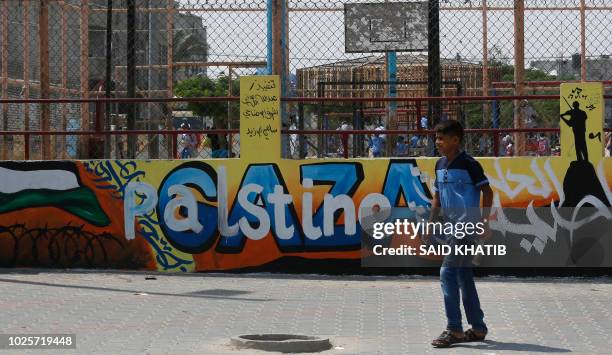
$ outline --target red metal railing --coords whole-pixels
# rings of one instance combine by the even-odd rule
[[[343,158],[349,158],[349,136],[354,134],[357,135],[378,134],[401,135],[408,134],[431,135],[435,135],[435,130],[428,130],[419,129],[415,130],[330,130],[282,130],[282,134],[302,134],[306,135],[310,134],[319,135],[340,135],[343,148]],[[499,146],[500,136],[505,133],[559,133],[561,129],[557,128],[501,128],[497,129],[465,129],[464,134],[490,134],[493,138],[493,150],[495,156],[499,156]],[[606,128],[605,132],[612,132],[612,128]]]
[[[30,160],[30,137],[35,136],[103,136],[112,135],[116,136],[123,135],[171,135],[173,147],[176,147],[179,135],[184,134],[211,134],[220,135],[239,134],[239,129],[211,129],[207,130],[142,130],[120,131],[5,131],[0,131],[0,136],[6,135],[19,136],[24,136],[24,160]],[[283,129],[280,133],[288,135],[339,135],[343,148],[343,158],[349,158],[349,139],[351,135],[366,135],[375,134],[398,135],[414,134],[425,135],[435,135],[435,130],[344,130],[340,131],[336,130],[293,130]],[[559,133],[559,128],[522,128],[518,129],[508,128],[502,128],[498,129],[465,129],[465,134],[488,134],[492,136],[494,154],[498,157],[499,147],[499,143],[501,135],[507,133]],[[605,128],[606,133],[612,131],[612,128]],[[174,152],[174,157],[178,159],[177,152]]]
[[[111,131],[102,130],[106,103],[169,103],[192,102],[204,103],[209,102],[233,102],[240,101],[239,97],[226,97],[170,98],[92,98],[70,99],[0,99],[0,104],[46,104],[93,103],[95,108],[94,115],[94,131],[0,131],[0,136],[23,136],[25,144],[25,159],[29,160],[30,136],[46,136],[87,135],[98,136],[152,134],[172,136],[174,148],[179,134],[200,133],[226,135],[239,133],[239,129],[187,130],[133,130]],[[424,103],[433,102],[463,102],[506,101],[527,99],[532,100],[559,100],[559,95],[507,95],[503,96],[456,96],[434,97],[394,97],[366,98],[344,97],[338,98],[316,97],[282,97],[281,102],[308,103],[318,104],[328,102],[411,102],[415,104],[417,117],[422,117],[421,107]],[[416,119],[417,130],[315,130],[282,130],[282,134],[315,135],[324,135],[329,134],[340,135],[343,148],[343,156],[348,159],[348,140],[350,135],[385,134],[395,135],[404,134],[434,135],[434,130],[423,130],[420,126],[420,120]],[[466,134],[489,134],[493,136],[493,147],[496,157],[499,151],[499,136],[504,133],[539,133],[543,132],[558,133],[558,128],[489,128],[485,129],[465,129]],[[604,95],[604,99],[612,99],[612,95]],[[606,133],[612,131],[610,128],[605,128]]]
[[[581,83],[577,81],[573,82],[563,81],[527,81],[523,82],[523,86],[528,87],[559,87],[563,83]],[[505,82],[492,82],[492,86],[498,88],[512,88],[516,85],[512,82],[503,81]],[[604,81],[599,81],[605,86],[612,86],[612,80],[606,80]]]

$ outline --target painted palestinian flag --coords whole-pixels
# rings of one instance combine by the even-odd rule
[[[0,163],[0,214],[29,208],[44,207],[55,207],[68,212],[96,226],[106,226],[111,222],[98,202],[94,193],[88,188],[81,185],[77,168],[73,162],[63,162],[53,161],[51,162],[4,162]]]

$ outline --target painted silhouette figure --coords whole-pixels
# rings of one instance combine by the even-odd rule
[[[586,141],[586,127],[587,113],[580,109],[580,104],[576,101],[572,103],[573,108],[560,115],[562,120],[569,126],[572,128],[575,141],[576,156],[578,160],[588,161],[588,153]],[[565,118],[565,116],[570,116],[570,119]]]

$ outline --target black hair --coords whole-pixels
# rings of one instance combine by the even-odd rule
[[[464,136],[464,131],[463,127],[459,121],[453,120],[446,120],[436,125],[435,130],[436,133],[453,136],[457,136],[461,142]]]

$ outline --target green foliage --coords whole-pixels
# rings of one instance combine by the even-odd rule
[[[204,76],[196,76],[184,80],[178,83],[174,88],[174,92],[177,97],[182,97],[186,98],[193,97],[219,97],[228,96],[229,78],[224,75],[215,80]],[[212,117],[215,123],[215,128],[225,128],[228,117],[228,102],[209,102],[203,103],[193,102],[189,102],[186,108],[201,116],[206,117]],[[232,119],[239,116],[239,105],[233,102],[229,104],[229,114]],[[239,80],[232,80],[232,96],[239,96]]]
[[[469,103],[464,105],[464,111],[466,119],[466,128],[483,128],[483,103]]]
[[[536,114],[536,127],[558,127],[559,117],[559,100],[529,100],[529,104],[534,110]],[[473,128],[481,128],[483,119],[483,103],[469,103],[464,106],[466,121],[466,126]],[[498,100],[499,114],[500,127],[512,127],[514,123],[514,102],[506,100]],[[525,70],[525,81],[544,81],[567,80],[567,78],[557,79],[555,75],[550,75],[543,71],[531,68]],[[500,71],[502,81],[511,82],[514,80],[514,66],[496,60],[494,63]],[[531,89],[527,88],[524,93],[527,95],[558,95],[560,89],[553,87],[549,89]],[[491,125],[492,113],[492,105],[489,105],[488,121]],[[512,94],[506,91],[498,91],[498,95]]]
[[[552,81],[557,80],[557,76],[547,74],[547,73],[539,69],[529,68],[524,71],[524,81]],[[502,81],[510,81],[510,82],[514,81],[514,66],[510,65],[502,65],[500,68],[502,76]]]

